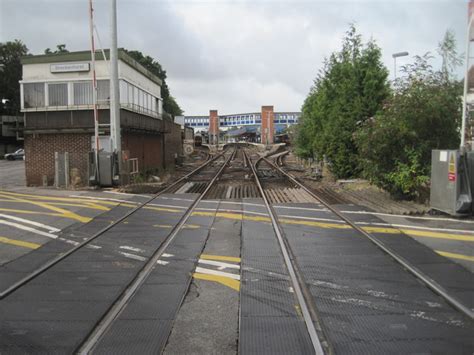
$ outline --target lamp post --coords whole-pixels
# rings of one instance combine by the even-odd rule
[[[394,80],[396,80],[396,75],[397,71],[396,60],[398,57],[402,57],[410,55],[409,54],[409,53],[405,51],[406,52],[400,52],[392,54],[392,56],[394,60]]]

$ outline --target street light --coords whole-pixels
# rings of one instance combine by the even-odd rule
[[[406,52],[400,52],[392,54],[392,56],[394,59],[394,80],[396,80],[396,75],[397,71],[396,60],[398,57],[402,57],[410,55],[409,54],[409,53],[405,51]]]

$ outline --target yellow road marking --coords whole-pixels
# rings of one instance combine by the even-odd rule
[[[420,237],[446,239],[453,240],[474,242],[474,236],[456,234],[452,233],[446,233],[430,231],[417,230],[402,228],[393,228],[373,227],[368,226],[361,228],[370,233],[399,234],[402,232],[411,235]],[[347,224],[342,224],[321,222],[302,220],[296,220],[284,218],[280,218],[279,221],[284,224],[301,225],[330,229],[340,229],[349,230],[353,228]],[[266,217],[250,216],[237,213],[224,213],[220,212],[216,213],[196,211],[191,215],[206,216],[214,216],[239,220],[246,220],[266,222],[271,222],[270,218]]]
[[[40,247],[41,245],[39,244],[23,241],[12,239],[0,236],[0,243],[8,244],[18,246],[27,248],[32,249],[36,249]]]
[[[470,256],[461,254],[447,252],[435,250],[438,254],[446,257],[463,260],[472,261],[474,262],[474,256]]]
[[[215,275],[206,274],[198,273],[193,273],[193,277],[197,279],[211,281],[217,282],[233,289],[236,291],[240,291],[240,281],[232,279],[227,277]]]
[[[16,198],[15,196],[26,196],[38,199],[48,199],[49,197],[34,195],[23,194],[0,191],[0,195],[9,199],[9,201],[15,200],[19,202],[29,203],[52,210],[59,213],[50,213],[0,208],[0,211],[5,211],[28,214],[50,215],[74,219],[83,222],[89,222],[91,218],[81,216],[69,211],[55,207],[58,203],[46,203]],[[390,228],[365,226],[361,228],[370,233],[398,234],[402,232],[413,236],[431,238],[443,239],[474,242],[474,236],[449,233],[445,233],[432,231],[414,230],[407,228]],[[261,222],[271,222],[270,217],[258,216],[251,216],[240,213],[195,211],[191,215],[198,216],[203,216],[218,217],[237,220],[245,220]],[[346,224],[330,223],[305,220],[297,220],[285,218],[280,218],[280,221],[285,224],[300,225],[329,229],[348,230],[352,228]],[[120,203],[100,200],[85,200],[54,197],[52,200],[81,202],[80,207],[87,207],[104,210],[108,209],[98,204],[117,205]],[[160,211],[177,213],[183,211],[176,209],[166,208],[150,206],[146,206],[145,209]],[[137,207],[130,203],[121,203],[120,205],[126,207]],[[169,228],[167,225],[153,225],[156,227]],[[190,229],[196,227],[186,227]]]
[[[11,196],[4,195],[4,197],[6,197],[16,201],[34,205],[59,213],[62,217],[76,220],[85,223],[89,222],[92,218],[79,215],[73,212],[57,207],[53,206],[50,204],[43,202],[27,200],[28,199],[19,198]]]
[[[225,256],[213,255],[205,254],[201,254],[200,258],[202,259],[209,260],[224,261],[239,262],[237,263],[241,262],[241,258],[237,257]]]

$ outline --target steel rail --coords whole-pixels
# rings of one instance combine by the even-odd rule
[[[474,320],[474,314],[473,310],[466,306],[459,300],[455,297],[449,294],[447,290],[417,268],[411,264],[404,258],[393,251],[360,227],[347,217],[342,214],[338,209],[332,206],[326,201],[297,180],[292,174],[288,173],[265,158],[262,158],[270,165],[276,169],[281,173],[316,199],[320,201],[323,205],[353,228],[366,237],[378,247],[390,256],[412,274],[421,281],[429,288],[443,298],[456,309],[472,320]]]
[[[255,167],[260,160],[259,158],[253,165],[250,159],[244,152],[244,157],[249,160],[249,166],[250,166],[260,193],[263,199],[271,220],[273,228],[277,237],[284,259],[300,308],[308,332],[316,355],[321,355],[325,354],[322,344],[315,326],[313,320],[315,313],[314,307],[310,307],[311,302],[308,298],[308,292],[304,292],[302,286],[304,283],[294,264],[295,263],[294,258],[290,256],[290,252],[285,240],[284,233],[280,225],[273,209],[270,204],[259,178]]]
[[[79,346],[76,353],[81,354],[90,354],[100,342],[102,338],[120,314],[136,293],[143,283],[153,270],[157,264],[157,262],[168,247],[185,224],[199,203],[217,180],[235,153],[235,150],[224,162],[220,168],[211,180],[206,188],[200,195],[191,205],[175,227],[171,231],[158,249],[153,254],[147,262],[143,266],[139,272],[115,302],[110,306],[108,310],[83,342]]]
[[[1,292],[0,293],[0,301],[27,283],[40,275],[56,264],[80,249],[87,245],[94,240],[145,206],[150,203],[159,196],[165,193],[175,186],[198,172],[214,161],[220,158],[225,153],[222,153],[217,155],[200,166],[157,193],[143,203],[132,209],[113,223],[105,227],[86,240],[77,245],[66,252],[58,256],[47,262],[34,271],[22,278]]]

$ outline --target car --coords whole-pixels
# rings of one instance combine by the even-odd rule
[[[24,160],[24,149],[19,149],[12,153],[8,153],[4,155],[4,158],[7,160]]]

